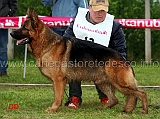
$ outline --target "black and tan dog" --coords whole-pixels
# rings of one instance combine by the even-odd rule
[[[140,91],[137,86],[137,82],[134,76],[134,73],[131,66],[127,63],[124,60],[119,53],[109,48],[87,41],[74,38],[68,38],[62,37],[56,34],[39,19],[34,9],[28,9],[28,15],[24,23],[21,28],[14,31],[11,34],[12,37],[18,40],[16,44],[23,44],[28,43],[29,49],[32,53],[38,63],[37,64],[42,74],[51,79],[53,83],[54,93],[54,104],[46,110],[49,111],[53,110],[56,112],[61,104],[64,92],[66,81],[79,80],[79,81],[84,80],[89,80],[94,82],[99,88],[102,92],[108,96],[109,102],[105,104],[103,108],[110,108],[114,106],[118,103],[118,99],[114,96],[115,89],[117,89],[126,96],[126,104],[123,110],[125,112],[132,112],[136,105],[136,99],[138,98],[142,101],[142,105],[143,109],[140,112],[145,114],[148,113],[148,105],[146,93],[144,91]]]

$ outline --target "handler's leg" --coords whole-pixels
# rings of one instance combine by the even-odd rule
[[[69,96],[68,100],[65,104],[65,106],[67,106],[71,108],[77,108],[81,105],[82,101],[81,97],[82,95],[81,82],[75,81],[70,83],[69,84]]]
[[[7,51],[8,37],[8,29],[0,29],[0,76],[8,76],[7,72],[7,68],[8,66],[7,64],[8,60]]]

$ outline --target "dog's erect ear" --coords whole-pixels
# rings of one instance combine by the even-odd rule
[[[35,10],[36,9],[30,8],[29,7],[27,11],[28,19],[29,17],[32,21],[32,25],[34,29],[38,27],[37,24],[39,19],[37,14]]]
[[[28,17],[33,19],[34,20],[38,20],[38,16],[35,10],[36,9],[30,8],[28,8],[27,13]]]
[[[30,17],[32,17],[32,14],[33,8],[28,8],[27,12],[27,16]]]
[[[38,21],[38,19],[39,19],[37,14],[34,8],[32,12],[33,19],[34,21]]]

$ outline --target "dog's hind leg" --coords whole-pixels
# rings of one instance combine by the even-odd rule
[[[139,98],[142,102],[142,108],[143,108],[140,112],[140,113],[145,114],[149,113],[148,112],[148,105],[147,96],[146,92],[142,91],[138,89],[135,91],[134,90],[134,95]]]
[[[127,93],[129,92],[131,96],[132,95],[135,96],[134,99],[132,96],[128,98],[130,99],[127,100],[126,106],[124,107],[124,111],[127,112],[133,111],[131,110],[134,109],[134,107],[136,103],[135,104],[136,99],[135,97],[136,97],[140,99],[142,102],[142,108],[143,108],[140,112],[140,113],[145,114],[149,113],[148,112],[148,105],[147,96],[145,92],[138,89],[132,90],[134,89],[129,89],[131,90],[127,90],[129,91],[127,92],[124,92],[124,94],[129,95]],[[129,106],[130,105],[132,106]]]
[[[127,101],[123,111],[127,112],[131,112],[134,108],[136,104],[136,97],[140,99],[142,102],[143,111],[142,109],[140,112],[140,113],[147,114],[148,112],[148,107],[147,96],[145,92],[144,91],[140,91],[137,87],[137,86],[132,83],[132,87],[131,85],[128,87],[127,88],[124,84],[123,86],[119,85],[120,86],[116,85],[115,87],[121,92],[125,95],[127,96]]]
[[[143,109],[139,112],[145,114],[149,113],[148,112],[148,105],[147,96],[145,92],[138,89],[137,85],[135,84],[137,83],[132,83],[136,80],[135,79],[134,77],[130,77],[131,80],[131,78],[134,80],[128,81],[130,82],[126,85],[115,85],[116,88],[125,95],[127,96],[127,101],[126,105],[124,109],[125,112],[129,112],[133,110],[136,104],[136,97],[140,99],[141,100]],[[125,80],[127,80],[126,78]]]
[[[126,104],[123,110],[123,112],[128,112],[126,113],[131,112],[134,110],[134,109],[137,103],[137,97],[135,95],[129,94],[131,95],[126,95]]]
[[[103,107],[98,107],[101,108],[111,108],[117,104],[118,102],[118,100],[115,95],[115,89],[111,84],[107,83],[104,83],[100,84],[96,84],[101,91],[107,96],[109,100]]]
[[[56,78],[52,83],[54,91],[54,104],[53,102],[52,107],[47,108],[46,112],[53,111],[57,111],[61,104],[62,104],[62,100],[63,98],[64,92],[66,81],[66,79],[62,76],[57,76]]]
[[[139,112],[145,114],[149,113],[148,112],[148,107],[147,96],[145,92],[144,91],[140,91],[137,86],[137,82],[135,78],[133,70],[129,65],[125,64],[125,66],[123,67],[118,67],[118,66],[115,68],[110,69],[111,71],[109,75],[110,77],[114,77],[112,81],[112,86],[113,84],[115,88],[116,88],[126,96],[127,96],[127,100],[126,105],[124,108],[124,111],[129,112],[133,110],[136,104],[135,102],[136,98],[135,98],[136,97],[138,98],[142,101],[142,105],[143,109]],[[130,95],[134,95],[132,96]],[[133,96],[134,96],[136,96],[134,97]]]
[[[115,86],[117,89],[125,95],[127,96],[127,101],[123,111],[127,112],[131,112],[134,108],[136,104],[136,97],[140,99],[142,102],[143,111],[142,109],[140,112],[140,113],[147,114],[148,112],[148,105],[147,96],[145,92],[138,89],[137,86],[132,83],[132,85],[126,87],[125,85],[121,86],[120,84],[119,86],[117,85]]]

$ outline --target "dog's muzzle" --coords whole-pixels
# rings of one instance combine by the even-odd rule
[[[17,39],[17,41],[16,45],[23,45],[31,42],[31,39],[29,37],[23,38],[21,38],[21,39],[15,36],[14,32],[11,32],[10,34],[13,38]]]

